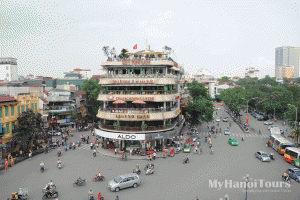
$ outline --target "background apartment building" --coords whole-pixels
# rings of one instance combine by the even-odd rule
[[[298,78],[299,76],[299,71],[300,51],[300,47],[284,46],[283,47],[279,47],[275,48],[275,75],[276,79],[282,79],[290,74],[291,70],[286,71],[286,68],[289,67],[293,67],[294,69],[294,78]]]

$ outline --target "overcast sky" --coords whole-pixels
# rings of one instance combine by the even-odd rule
[[[133,47],[136,43],[139,50],[144,50],[146,46],[146,39],[151,46],[151,50],[161,51],[165,44],[174,50],[173,58],[180,64],[184,66],[186,72],[190,74],[198,74],[202,70],[207,73],[217,76],[228,76],[243,75],[246,67],[251,66],[258,68],[262,77],[266,75],[274,76],[275,55],[275,48],[281,46],[300,46],[299,34],[300,16],[298,1],[292,0],[197,0],[190,1],[134,0],[95,0],[29,1],[18,0],[14,1],[4,1],[0,8],[2,15],[1,37],[2,55],[6,57],[14,57],[18,59],[18,68],[19,74],[24,75],[30,74],[46,76],[63,77],[63,72],[70,71],[76,68],[91,69],[93,74],[102,74],[100,62],[106,59],[102,51],[103,46],[115,47],[118,54],[123,47],[134,53]]]

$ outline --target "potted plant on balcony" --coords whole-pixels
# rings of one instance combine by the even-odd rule
[[[134,54],[134,58],[137,58],[139,56],[136,54]]]
[[[158,54],[158,57],[161,58],[162,56],[162,54]]]
[[[146,58],[147,58],[148,60],[149,56],[147,53],[145,57]]]
[[[118,130],[120,128],[120,124],[117,122],[115,122],[113,123],[114,129]]]
[[[155,58],[155,56],[156,55],[152,54],[151,53],[150,58]]]
[[[172,125],[171,121],[168,121],[167,126],[168,127],[170,127]]]
[[[146,124],[142,124],[141,127],[143,131],[147,129],[148,127],[148,125]]]

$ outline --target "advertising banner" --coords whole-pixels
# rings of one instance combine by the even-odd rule
[[[145,140],[145,134],[128,134],[118,133],[108,132],[102,131],[98,129],[95,129],[96,136],[97,135],[98,135],[102,137],[113,139],[124,140]]]

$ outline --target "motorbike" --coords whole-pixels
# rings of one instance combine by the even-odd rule
[[[149,168],[146,172],[146,175],[150,175],[154,173],[154,170]]]
[[[92,195],[90,195],[89,198],[89,200],[94,200],[94,196]]]
[[[80,147],[81,143],[78,143],[78,147]]]
[[[61,156],[61,152],[57,152],[57,156],[60,157]]]
[[[205,137],[205,142],[207,142],[207,137]]]
[[[75,150],[76,146],[77,145],[73,145],[73,150]]]
[[[98,177],[97,175],[97,173],[93,179],[94,182],[99,181],[105,181],[105,177],[103,176]]]
[[[290,177],[284,177],[282,174],[282,180],[290,184],[291,182]]]
[[[92,147],[91,145],[91,150],[95,149],[94,148],[94,144]]]
[[[22,189],[21,187],[19,190],[19,191],[14,193],[16,197],[16,198],[13,199],[27,200],[28,198],[28,189],[26,188]],[[10,200],[13,198],[8,198],[8,200]]]
[[[52,191],[56,191],[56,187],[54,184],[52,185],[51,186]],[[46,187],[42,189],[42,193],[45,193],[46,191],[47,185]]]
[[[68,150],[65,146],[65,151],[67,151]]]
[[[58,196],[58,191],[54,191],[48,194],[46,192],[42,198],[44,200],[50,198],[57,198]]]
[[[69,149],[72,149],[72,145],[69,145]]]
[[[188,158],[184,158],[183,163],[184,164],[189,162],[189,159]]]
[[[82,186],[86,184],[85,179],[83,180],[79,181],[81,182],[77,181],[74,183],[73,182],[73,187],[78,186]]]
[[[242,141],[244,141],[244,137],[242,137]]]
[[[270,159],[273,160],[275,160],[275,155],[271,153],[270,155]]]
[[[44,167],[40,167],[41,174],[42,173],[44,172]]]
[[[196,148],[195,147],[194,154],[198,154],[198,149]]]
[[[96,153],[94,152],[93,151],[93,156],[96,157]]]
[[[60,169],[62,168],[61,163],[59,163],[57,167]]]
[[[154,164],[147,164],[144,169],[144,170],[148,170],[151,165],[152,169],[154,169]]]
[[[141,172],[141,170],[139,168],[138,170],[134,169],[133,172],[134,173],[140,174]]]

